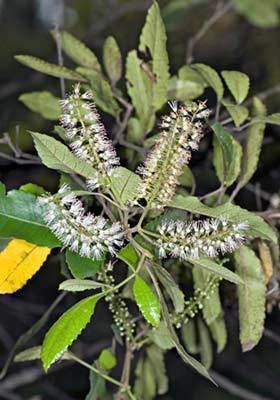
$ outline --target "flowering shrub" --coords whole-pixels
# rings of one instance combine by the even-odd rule
[[[234,204],[235,197],[251,178],[256,170],[266,122],[279,124],[279,114],[266,115],[265,106],[258,97],[254,97],[252,111],[243,103],[249,92],[249,77],[239,71],[222,71],[223,82],[220,76],[212,67],[202,64],[184,65],[175,76],[170,77],[165,31],[158,6],[155,2],[150,9],[141,35],[139,50],[151,58],[149,62],[142,60],[136,50],[129,52],[126,63],[127,97],[117,85],[122,76],[122,59],[116,41],[111,37],[106,40],[104,48],[104,74],[98,60],[90,49],[67,32],[60,32],[60,45],[67,55],[80,65],[74,70],[51,64],[31,56],[17,56],[18,61],[34,69],[53,76],[79,82],[68,88],[70,93],[61,100],[46,92],[21,95],[21,100],[34,111],[44,114],[49,106],[48,118],[56,121],[60,115],[60,126],[55,126],[55,136],[31,132],[38,153],[44,165],[64,173],[58,192],[51,194],[35,185],[6,193],[3,184],[0,199],[0,236],[13,238],[0,255],[0,260],[8,260],[0,275],[0,293],[10,293],[22,287],[40,267],[52,249],[59,248],[65,255],[71,278],[61,283],[59,289],[68,292],[94,291],[65,312],[47,332],[41,346],[17,354],[18,361],[40,358],[46,372],[58,359],[71,359],[88,368],[93,379],[101,379],[100,393],[94,398],[103,398],[105,381],[116,385],[117,398],[150,399],[167,392],[168,384],[164,363],[164,352],[174,348],[182,359],[207,378],[212,379],[208,372],[212,361],[211,335],[219,352],[226,348],[227,332],[219,290],[220,286],[237,285],[237,300],[239,304],[240,340],[244,351],[252,349],[262,337],[265,315],[266,293],[272,275],[264,267],[262,253],[256,245],[265,246],[268,253],[277,240],[275,230],[259,216]],[[114,346],[104,350],[93,365],[81,359],[69,348],[92,319],[97,302],[107,301],[114,322],[112,335],[126,352],[121,379],[115,378],[114,368],[117,362]],[[213,132],[213,163],[220,185],[213,193],[195,196],[195,181],[189,165],[193,151],[199,150],[200,141]],[[110,115],[116,122],[113,131],[108,134],[102,122],[98,109]],[[208,86],[216,93],[217,101],[213,109],[208,108],[203,93]],[[231,131],[248,131],[243,148]],[[164,113],[158,130],[155,126],[158,110]],[[41,256],[33,257],[34,246]],[[198,354],[200,362],[188,353]],[[131,374],[131,362],[135,367],[135,374]],[[225,87],[231,97],[225,97]],[[44,96],[44,102],[35,102]],[[190,345],[199,341],[199,347]],[[16,265],[12,257],[18,257]]]

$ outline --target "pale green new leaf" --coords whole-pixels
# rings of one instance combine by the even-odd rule
[[[245,74],[241,72],[237,71],[222,71],[221,74],[225,81],[231,93],[238,104],[242,103],[244,101],[248,94],[250,83],[249,77]]]
[[[97,58],[93,52],[82,42],[68,32],[64,31],[58,31],[52,30],[51,32],[53,37],[60,42],[61,46],[63,50],[67,55],[70,58],[79,65],[93,69],[98,72],[101,72],[101,67]]]
[[[204,204],[196,197],[192,196],[188,196],[176,195],[172,200],[168,206],[172,207],[185,210],[190,212],[194,214],[200,214],[216,218],[225,218],[230,221],[235,223],[247,221],[249,233],[251,237],[255,238],[259,237],[277,243],[277,238],[275,233],[273,229],[260,217],[251,212],[236,205],[229,203],[224,204],[216,207],[209,207]]]
[[[152,97],[152,103],[155,109],[155,111],[161,108],[167,101],[167,93],[169,74],[169,66],[168,55],[166,47],[166,43],[167,39],[164,24],[161,17],[159,6],[155,1],[147,13],[146,21],[141,33],[140,40],[139,49],[144,52],[148,49],[152,58],[152,71],[155,77],[155,82],[153,82]]]
[[[260,261],[252,249],[243,245],[234,255],[236,269],[245,282],[246,283],[238,288],[239,313],[240,329],[240,339],[243,351],[249,351],[256,346],[262,336],[264,327],[266,295],[266,289],[262,266]]]
[[[219,286],[215,286],[211,293],[210,297],[204,302],[202,312],[205,320],[208,326],[215,321],[222,312],[222,308],[221,303],[219,291]],[[193,270],[194,285],[195,289],[203,289],[205,283],[211,275],[211,273],[196,266]]]
[[[224,93],[224,89],[222,81],[217,72],[211,67],[207,65],[203,64],[193,64],[190,66],[196,70],[202,77],[209,87],[210,86],[216,93],[217,97],[219,101],[222,99]]]
[[[114,86],[117,82],[118,82],[122,75],[122,58],[120,50],[118,45],[114,37],[113,36],[109,36],[105,41],[103,49],[103,61],[104,65],[107,75]]]
[[[86,177],[90,177],[95,175],[95,171],[90,164],[74,156],[72,152],[63,144],[55,139],[47,135],[34,132],[30,132],[34,140],[35,146],[42,161],[49,168],[72,174],[72,173],[76,173],[82,176]]]
[[[133,269],[135,270],[138,264],[140,258],[137,252],[130,242],[118,252],[117,255],[118,258],[123,261]]]
[[[131,171],[123,167],[118,167],[113,170],[113,173],[111,177],[111,181],[114,192],[117,198],[121,205],[125,205],[125,204],[134,200],[137,195],[137,191],[140,185],[141,179],[138,175]]]
[[[62,290],[72,292],[81,292],[87,290],[91,290],[100,289],[104,288],[104,284],[102,283],[84,279],[68,279],[60,284],[59,286],[59,290]]]
[[[28,67],[45,74],[56,77],[61,78],[77,81],[86,81],[81,75],[76,72],[69,69],[63,66],[59,66],[54,64],[49,63],[41,59],[32,56],[26,55],[18,55],[14,58],[22,64]]]
[[[116,356],[114,354],[110,348],[106,349],[103,349],[98,359],[98,361],[101,367],[106,370],[110,370],[114,368],[116,366],[117,362]]]
[[[140,277],[136,277],[133,286],[133,291],[134,297],[139,308],[144,317],[152,326],[157,327],[160,321],[160,305],[156,296],[153,291],[147,283]]]
[[[47,371],[51,365],[61,357],[64,352],[68,349],[81,333],[82,331],[90,321],[95,309],[96,304],[101,297],[101,294],[92,296],[86,298],[77,303],[65,312],[54,324],[47,333],[42,344],[41,357],[44,369]]]
[[[45,118],[51,120],[58,120],[62,112],[59,98],[55,96],[51,93],[46,91],[36,92],[25,93],[19,96],[19,100],[27,106],[31,110],[40,114]]]
[[[230,115],[233,120],[236,127],[240,127],[241,124],[247,119],[249,112],[247,108],[243,106],[238,104],[234,104],[228,101],[223,101],[222,103],[226,108]]]
[[[208,329],[205,325],[203,321],[199,317],[198,322],[199,341],[200,343],[200,355],[202,364],[208,369],[211,367],[213,360],[213,353],[211,340]]]
[[[255,123],[248,128],[246,140],[243,150],[243,154],[241,166],[241,172],[239,178],[239,185],[242,187],[247,184],[254,174],[257,168],[259,158],[265,130],[265,122],[258,122],[260,123]],[[253,112],[257,117],[261,117],[265,115],[266,109],[264,105],[261,100],[254,96],[253,103]]]

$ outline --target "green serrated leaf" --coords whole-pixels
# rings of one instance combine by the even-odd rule
[[[101,295],[95,295],[86,298],[77,303],[65,312],[55,323],[50,329],[46,335],[43,342],[41,352],[41,358],[44,369],[47,371],[51,365],[61,357],[64,352],[68,349],[81,333],[82,331],[90,321],[95,309],[96,304],[101,297]]]
[[[213,353],[211,340],[208,329],[203,322],[199,317],[198,322],[199,341],[200,343],[200,355],[202,364],[208,369],[211,367],[213,360]]]
[[[45,118],[51,120],[58,120],[62,112],[60,103],[60,99],[49,92],[45,91],[35,92],[25,93],[19,96],[19,100],[24,103],[26,107],[27,107],[31,110],[40,114]]]
[[[222,71],[221,74],[225,81],[231,93],[238,104],[242,103],[246,98],[248,94],[250,85],[250,81],[248,76],[245,74],[241,72],[237,71]]]
[[[136,368],[135,373],[136,377],[134,387],[134,392],[137,399],[153,400],[156,395],[156,389],[155,372],[153,366],[144,354],[139,358]]]
[[[183,342],[185,346],[187,351],[191,354],[197,354],[199,351],[198,341],[195,323],[194,319],[189,319],[186,323],[182,325],[181,331]]]
[[[264,327],[266,295],[266,289],[262,266],[260,261],[252,249],[243,245],[234,255],[235,261],[235,267],[237,271],[246,283],[238,288],[239,313],[240,329],[240,339],[243,351],[249,351],[257,345],[262,336]]]
[[[105,41],[103,49],[103,61],[106,72],[113,86],[119,81],[122,75],[122,58],[120,50],[118,45],[114,37],[113,36],[109,36]]]
[[[77,279],[82,279],[92,277],[104,267],[105,259],[105,257],[99,260],[94,260],[84,257],[82,257],[77,253],[67,250],[66,253],[66,261],[69,268],[73,276]]]
[[[98,72],[101,72],[101,67],[97,58],[93,52],[82,42],[68,32],[64,31],[60,31],[52,30],[51,33],[55,40],[57,37],[60,42],[61,47],[66,54],[70,58],[79,65],[93,69]]]
[[[200,74],[208,86],[210,86],[216,93],[217,97],[219,101],[223,98],[224,90],[223,84],[221,79],[216,71],[211,67],[207,65],[203,64],[192,64],[191,67]]]
[[[223,314],[220,314],[216,320],[212,322],[209,326],[209,328],[213,338],[217,345],[217,352],[219,353],[223,351],[226,345],[227,341],[227,332]]]
[[[167,327],[165,321],[161,321],[155,330],[154,328],[150,335],[151,340],[160,348],[164,350],[169,350],[175,347],[174,341],[173,340]]]
[[[137,195],[137,193],[141,179],[138,175],[127,169],[123,167],[118,167],[113,170],[113,173],[111,177],[111,181],[114,192],[117,198],[121,205],[124,205],[134,200]]]
[[[251,125],[248,130],[246,140],[243,150],[243,155],[241,165],[241,172],[239,178],[239,185],[242,187],[247,184],[254,174],[257,168],[259,158],[265,130],[265,122],[261,122]],[[265,105],[256,97],[254,97],[253,102],[253,113],[259,117],[265,116],[266,111]]]
[[[22,191],[13,190],[13,191],[8,192],[7,196],[0,196],[0,236],[5,237],[11,237],[25,240],[31,243],[52,248],[61,246],[61,243],[49,229],[44,222],[42,215],[44,214],[43,207],[37,200],[36,196],[30,193],[26,193]]]
[[[219,171],[219,175],[221,175],[223,181],[225,180],[227,171],[229,170],[231,162],[233,157],[232,153],[233,151],[232,138],[229,132],[225,130],[221,124],[219,123],[214,123],[211,127],[215,134],[215,138],[218,140],[214,143],[219,143],[221,150],[223,169],[223,173],[222,175]],[[217,150],[217,146],[215,146],[216,148]],[[221,167],[221,165],[218,166]],[[218,167],[217,163],[216,164]]]
[[[68,279],[60,284],[59,286],[59,290],[62,290],[72,292],[81,292],[87,290],[91,290],[100,289],[104,288],[104,284],[102,283],[84,279]]]
[[[234,104],[230,102],[226,101],[221,102],[223,103],[230,115],[233,120],[236,127],[240,127],[240,126],[247,118],[249,114],[249,112],[247,108],[238,104]]]
[[[86,177],[90,177],[95,175],[95,171],[90,164],[74,156],[70,150],[63,144],[55,139],[47,135],[34,132],[30,132],[34,140],[35,146],[42,161],[49,168],[72,174],[72,173],[76,173],[82,176]]]
[[[215,321],[222,312],[222,308],[220,298],[219,290],[219,286],[215,286],[211,293],[211,296],[204,302],[202,310],[203,316],[208,326]],[[194,284],[195,289],[203,289],[205,283],[211,274],[211,273],[198,267],[193,268],[193,272]]]
[[[127,264],[133,269],[135,270],[137,267],[140,258],[137,252],[130,242],[129,244],[124,247],[118,252],[117,257],[121,260],[125,262]]]
[[[157,347],[153,345],[148,347],[147,348],[147,356],[154,369],[154,375],[156,383],[157,389],[157,391],[156,391],[158,395],[162,395],[166,393],[168,389],[168,379],[165,367],[164,359],[164,355],[162,351]]]
[[[172,277],[167,270],[159,265],[156,266],[158,267],[154,269],[154,270],[160,282],[163,286],[171,300],[174,306],[175,312],[178,313],[182,312],[184,308],[185,301],[183,292],[181,291],[176,283]]]
[[[235,273],[219,264],[211,259],[206,257],[200,257],[199,259],[195,259],[195,260],[191,259],[187,260],[191,263],[196,266],[212,273],[222,278],[238,285],[243,283],[242,278]]]
[[[159,110],[167,101],[167,93],[169,74],[169,66],[168,55],[166,47],[166,43],[167,39],[164,24],[161,17],[159,5],[155,2],[154,2],[148,11],[145,24],[141,32],[139,49],[145,53],[148,49],[152,58],[152,72],[155,77],[155,81],[153,82],[152,95],[152,104],[155,111]]]
[[[152,326],[157,327],[160,321],[160,306],[157,298],[153,291],[150,287],[144,280],[139,277],[136,277],[133,286],[133,291],[134,297],[139,308],[144,317]]]
[[[80,74],[65,67],[49,63],[41,59],[32,56],[26,55],[18,55],[14,57],[17,61],[26,66],[42,73],[56,77],[61,78],[77,81],[86,81]]]
[[[273,229],[260,217],[251,212],[236,205],[229,203],[224,204],[216,207],[209,207],[204,204],[196,197],[192,196],[188,196],[176,195],[172,200],[168,206],[172,207],[185,210],[195,214],[200,214],[205,215],[216,218],[225,218],[232,222],[237,222],[244,221],[248,224],[250,236],[256,238],[258,237],[277,243],[277,238],[275,233]]]
[[[98,359],[98,361],[101,367],[106,370],[110,370],[114,368],[116,366],[117,362],[116,356],[113,353],[111,349],[103,349]]]
[[[186,101],[195,99],[203,94],[204,90],[207,85],[204,80],[199,73],[189,66],[189,65],[185,65],[179,69],[178,74],[178,79],[175,75],[169,80],[168,93],[168,97],[170,100],[177,99],[182,101]]]

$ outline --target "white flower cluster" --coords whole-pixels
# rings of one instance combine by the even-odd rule
[[[73,93],[64,100],[62,102],[63,114],[61,118],[61,124],[65,129],[66,135],[70,142],[70,146],[76,156],[90,163],[97,171],[97,175],[89,179],[88,184],[90,190],[94,190],[98,186],[100,181],[106,181],[106,177],[110,176],[114,168],[119,165],[119,159],[116,154],[115,150],[111,141],[108,137],[95,106],[92,102],[92,92],[86,92],[81,95],[79,83],[74,88]]]
[[[224,254],[235,251],[239,246],[243,244],[246,239],[246,232],[249,226],[245,223],[232,223],[224,219],[207,219],[207,220],[188,223],[179,220],[177,221],[163,223],[157,228],[161,236],[157,241],[160,257],[164,258],[168,255],[175,258],[186,259],[191,258],[196,259],[203,255],[210,257],[215,257],[220,253]]]
[[[145,161],[143,166],[139,168],[139,172],[142,176],[143,180],[138,193],[138,198],[145,198],[148,204],[154,208],[161,208],[168,204],[174,194],[178,182],[178,178],[183,172],[183,166],[188,163],[191,157],[191,151],[196,150],[203,135],[203,125],[200,120],[209,116],[210,112],[206,107],[205,103],[200,102],[187,105],[180,105],[176,102],[170,102],[171,111],[169,115],[163,117],[161,124],[162,131],[154,147]]]
[[[90,213],[86,213],[80,200],[77,199],[71,190],[67,185],[63,185],[56,195],[43,196],[38,200],[43,204],[48,205],[45,208],[44,219],[50,229],[65,246],[71,250],[78,253],[82,256],[94,259],[99,259],[102,255],[108,251],[112,254],[115,254],[116,248],[122,246],[123,242],[123,236],[121,224],[118,222],[112,224],[104,218],[99,216],[95,216]]]

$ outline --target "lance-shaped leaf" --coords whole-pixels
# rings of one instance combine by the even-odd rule
[[[243,245],[234,255],[235,259],[236,269],[243,279],[245,284],[238,288],[239,313],[240,329],[240,339],[243,351],[249,351],[257,345],[263,334],[265,315],[266,290],[263,271],[260,261],[252,249]]]
[[[227,332],[224,318],[223,314],[220,314],[216,320],[212,322],[209,326],[209,328],[213,338],[217,345],[217,352],[219,353],[225,348],[227,341]]]
[[[7,247],[0,253],[0,263],[1,267],[0,272],[0,294],[13,293],[22,288],[27,282],[41,267],[52,250],[46,247],[40,247],[22,240],[14,239],[8,243]]]
[[[34,92],[26,93],[20,95],[19,100],[24,103],[26,107],[27,107],[31,110],[40,114],[45,118],[51,120],[58,120],[62,112],[60,103],[60,99],[49,92],[45,91]]]
[[[46,335],[43,342],[41,352],[41,359],[45,370],[47,371],[52,364],[60,358],[73,342],[78,337],[89,322],[94,312],[96,304],[102,296],[100,294],[91,296],[84,299],[77,303],[69,309],[55,322]]]
[[[136,277],[133,286],[133,291],[134,297],[139,308],[144,317],[152,326],[157,327],[160,321],[160,305],[156,296],[153,291],[147,283],[140,277]]]
[[[56,247],[60,247],[61,243],[49,229],[46,225],[42,217],[44,213],[43,206],[39,204],[36,197],[32,194],[15,190],[8,192],[7,196],[0,196],[0,237],[11,237],[25,240],[31,243],[51,248]]]
[[[76,72],[69,69],[63,66],[59,66],[54,64],[49,63],[41,59],[32,56],[26,55],[18,55],[14,57],[17,61],[26,66],[42,73],[56,77],[61,78],[78,81],[86,81],[86,79],[82,76]]]
[[[95,172],[89,163],[78,158],[73,155],[73,154],[66,146],[55,139],[47,135],[34,132],[30,132],[35,142],[35,146],[42,161],[47,167],[64,172],[69,173],[76,173],[82,176],[86,177],[90,177],[95,176]]]
[[[117,195],[117,199],[121,205],[127,204],[125,203],[130,202],[136,198],[137,192],[141,179],[138,175],[127,169],[123,167],[116,167],[113,171],[111,178],[112,185],[114,190],[114,194]]]
[[[155,2],[150,8],[147,15],[146,21],[141,34],[139,49],[144,52],[148,49],[152,58],[152,72],[155,78],[152,90],[152,102],[155,111],[161,108],[167,101],[167,93],[169,74],[169,66],[168,55],[166,47],[166,43],[167,39],[164,24],[161,17],[159,5]]]
[[[244,101],[248,94],[250,84],[249,77],[245,74],[241,72],[237,71],[222,71],[221,74],[225,81],[231,93],[235,99],[238,104],[242,103]]]
[[[241,124],[247,119],[249,112],[247,108],[243,106],[236,104],[234,104],[228,101],[223,101],[222,103],[226,108],[230,115],[233,120],[236,127],[240,127]]]
[[[224,93],[224,89],[222,81],[217,72],[211,67],[207,65],[203,64],[192,64],[191,67],[200,74],[208,86],[209,86],[216,92],[217,98],[220,101],[222,98]]]
[[[94,260],[84,257],[81,256],[77,253],[67,250],[66,253],[66,261],[69,268],[73,276],[78,279],[82,279],[92,277],[104,266],[105,258],[106,257],[96,260]]]
[[[216,275],[219,276],[224,279],[236,284],[242,284],[243,282],[241,277],[235,273],[212,260],[212,259],[205,257],[201,257],[195,260],[191,259],[187,260],[199,268],[205,269],[207,271],[211,272]]]
[[[249,232],[251,236],[255,238],[259,237],[266,240],[270,240],[277,243],[277,238],[275,233],[273,229],[260,217],[238,206],[228,203],[215,207],[209,207],[204,204],[196,197],[192,196],[188,196],[176,195],[168,205],[175,208],[186,210],[194,214],[200,214],[216,218],[224,218],[232,222],[242,222],[246,221],[249,227]]]
[[[59,290],[62,290],[72,292],[81,292],[87,290],[93,290],[100,289],[104,288],[104,284],[102,283],[84,279],[68,279],[60,284],[59,286]]]
[[[187,322],[182,325],[181,331],[183,342],[185,346],[187,351],[191,354],[196,354],[199,352],[199,348],[197,334],[195,320],[190,318]]]
[[[113,36],[109,36],[106,40],[104,44],[103,51],[103,61],[106,72],[109,78],[113,85],[114,85],[118,82],[122,75],[122,58],[120,50],[118,45],[114,37]]]
[[[200,355],[202,364],[208,369],[211,367],[213,360],[213,353],[211,340],[210,335],[208,329],[202,320],[199,317],[198,322],[198,326],[199,338],[200,346],[199,344],[200,350]]]
[[[135,270],[139,262],[139,258],[140,259],[138,254],[134,247],[129,243],[128,245],[124,247],[118,252],[117,257],[121,260],[123,261],[133,269]]]

